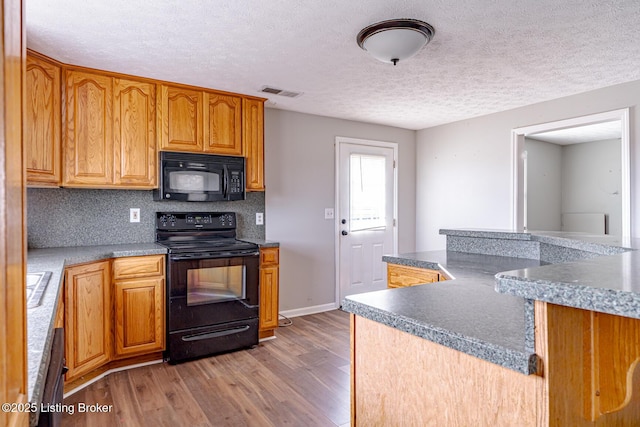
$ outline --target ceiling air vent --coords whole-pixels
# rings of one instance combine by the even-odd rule
[[[266,93],[293,98],[294,98],[299,96],[303,94],[300,92],[288,91],[268,86],[263,86],[260,91],[264,93]]]

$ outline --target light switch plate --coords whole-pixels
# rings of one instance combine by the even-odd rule
[[[140,208],[130,208],[130,222],[133,223],[139,223],[140,221]]]
[[[264,223],[264,214],[262,213],[256,213],[256,225],[263,225]]]
[[[334,208],[325,208],[325,212],[324,217],[326,219],[334,219]]]

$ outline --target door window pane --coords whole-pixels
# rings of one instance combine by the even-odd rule
[[[386,209],[385,198],[386,191],[385,184],[385,171],[386,161],[385,156],[350,154],[350,231],[354,231],[385,227],[385,213]]]
[[[245,298],[245,265],[192,269],[187,270],[187,305],[196,305],[219,302],[228,300]]]

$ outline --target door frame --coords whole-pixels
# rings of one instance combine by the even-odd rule
[[[335,276],[335,304],[337,309],[341,306],[340,295],[340,269],[341,249],[339,213],[340,213],[340,146],[345,143],[365,146],[370,147],[376,147],[389,148],[393,149],[393,158],[394,162],[393,173],[393,215],[394,219],[393,232],[393,252],[397,254],[398,248],[398,228],[399,224],[398,213],[398,171],[399,167],[398,154],[398,143],[392,142],[336,136],[334,147],[335,163],[335,194],[334,235],[334,249],[335,258],[334,262]]]
[[[623,244],[627,244],[631,235],[631,224],[630,159],[629,108],[621,109],[587,115],[573,118],[511,129],[511,173],[512,177],[511,188],[511,229],[518,231],[524,231],[527,224],[526,211],[526,164],[524,152],[524,143],[526,135],[547,131],[551,131],[611,121],[621,121],[621,173],[622,177],[621,190],[622,216],[622,238]]]

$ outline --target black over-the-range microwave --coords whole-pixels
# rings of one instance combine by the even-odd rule
[[[198,201],[228,201],[245,199],[245,157],[221,156],[217,155],[171,152],[162,151],[160,155],[159,187],[154,193],[154,200]]]

